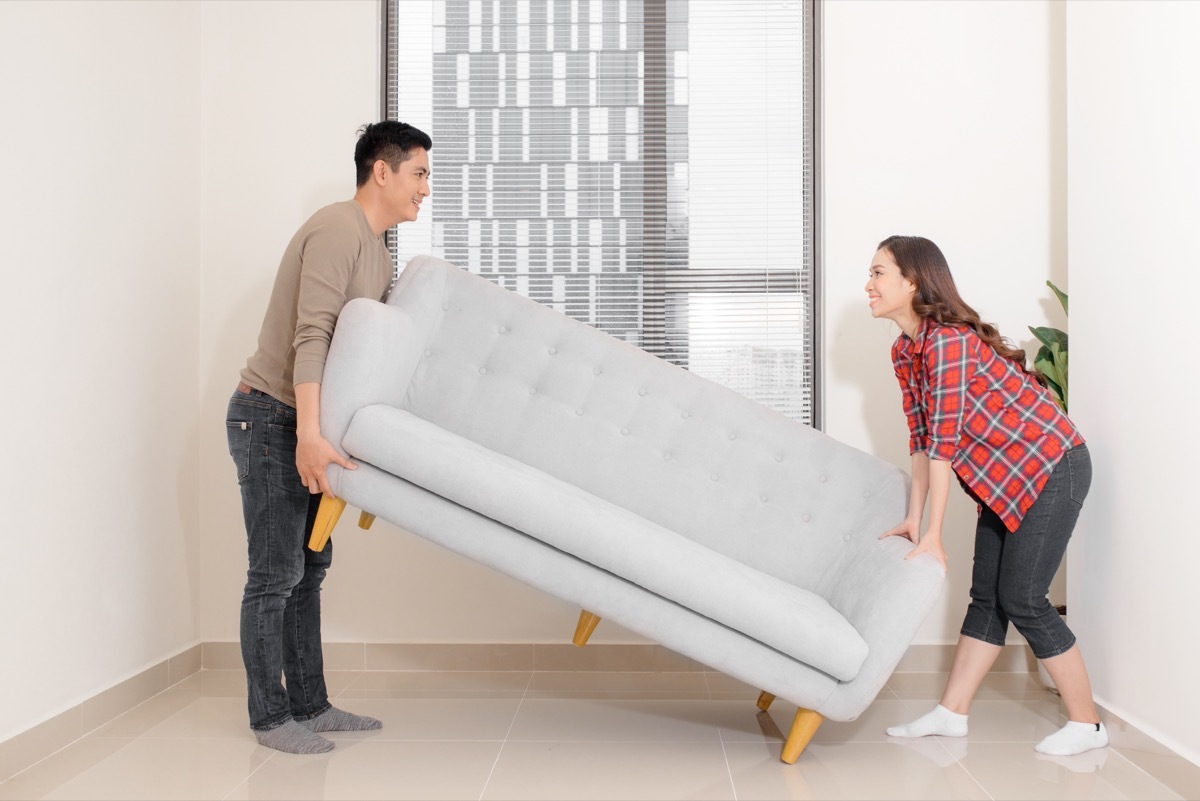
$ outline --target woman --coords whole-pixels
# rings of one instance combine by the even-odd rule
[[[1040,753],[1068,756],[1108,745],[1108,735],[1096,712],[1086,668],[1072,632],[1045,597],[1062,558],[1091,481],[1090,458],[1082,437],[1036,376],[1025,369],[1025,353],[1001,338],[995,326],[986,323],[960,298],[943,254],[933,242],[919,237],[893,236],[878,245],[866,287],[873,316],[894,321],[903,331],[891,348],[909,428],[913,480],[907,518],[880,537],[904,536],[917,545],[907,558],[926,552],[946,566],[942,529],[952,472],[979,507],[971,597],[945,690],[937,708],[909,724],[886,729],[890,737],[966,736],[970,703],[1003,646],[1010,620],[1024,637],[1055,683],[1066,709],[1068,724],[1035,746]],[[930,505],[929,525],[921,536],[921,523],[927,497]]]

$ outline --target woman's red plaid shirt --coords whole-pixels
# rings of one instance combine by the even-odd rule
[[[948,461],[965,488],[998,515],[1010,532],[1016,530],[1065,451],[1085,442],[1046,388],[1012,362],[1000,356],[969,327],[945,326],[925,318],[914,341],[902,332],[892,347],[892,361],[901,388],[910,434],[910,453],[926,452],[930,459]]]

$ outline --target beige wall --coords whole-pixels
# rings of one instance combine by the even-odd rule
[[[1193,33],[1200,28],[1200,4],[1168,2],[1067,3],[1071,313],[1071,398],[1073,415],[1088,434],[1096,469],[1091,495],[1078,527],[1081,535],[1069,553],[1071,615],[1088,660],[1097,697],[1108,707],[1200,764],[1200,697],[1193,678],[1198,662],[1195,582],[1200,551],[1195,512],[1190,506],[1200,474],[1195,455],[1200,433],[1195,412],[1195,315],[1192,286],[1197,223],[1200,218],[1200,152],[1195,145],[1200,113],[1194,98],[1200,59]]]
[[[194,430],[198,409],[200,251],[199,148],[200,6],[192,3],[5,2],[0,4],[0,268],[3,277],[0,352],[5,381],[0,403],[5,449],[0,469],[4,505],[3,568],[0,572],[0,742],[197,642],[192,608],[199,576],[186,546],[196,527],[199,487]]]

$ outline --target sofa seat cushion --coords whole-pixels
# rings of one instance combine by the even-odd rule
[[[455,434],[403,410],[382,404],[361,408],[354,417],[341,444],[353,459],[362,460],[517,530],[753,638],[844,682],[855,678],[867,656],[868,645],[848,621],[819,596],[738,562],[579,488]]]

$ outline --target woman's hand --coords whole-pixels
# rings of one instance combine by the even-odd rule
[[[906,555],[905,560],[910,559],[920,554],[925,553],[934,557],[941,565],[944,572],[947,570],[947,557],[942,545],[940,533],[935,533],[928,530],[925,535],[913,550]]]
[[[920,538],[920,521],[916,520],[906,519],[900,524],[885,532],[879,536],[879,540],[891,536],[901,536],[906,538],[915,544],[919,542]]]
[[[906,520],[879,536],[879,540],[891,536],[902,536],[914,543],[916,547],[907,554],[905,560],[910,559],[919,554],[926,553],[938,560],[945,572],[947,568],[947,558],[941,543],[941,534],[932,530],[927,531],[923,538],[920,534],[920,521]]]

